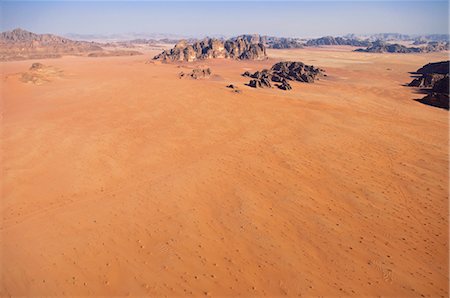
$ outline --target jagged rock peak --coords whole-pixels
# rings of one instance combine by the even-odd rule
[[[262,60],[267,58],[266,47],[261,43],[253,43],[247,39],[242,37],[238,37],[235,39],[231,39],[223,41],[215,38],[207,38],[190,44],[183,40],[177,43],[172,49],[163,51],[152,59],[164,62],[188,62],[205,59],[226,58],[245,60]]]

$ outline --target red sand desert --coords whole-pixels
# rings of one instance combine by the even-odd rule
[[[388,54],[356,53],[341,49],[268,50],[270,60],[257,62],[218,59],[183,65],[146,63],[156,52],[148,52],[143,56],[95,58],[89,57],[67,57],[38,61],[59,71],[41,84],[23,83],[19,75],[29,69],[33,60],[1,63],[2,160],[1,249],[2,271],[0,296],[121,295],[176,296],[180,295],[305,296],[448,296],[448,111],[415,102],[424,95],[402,85],[411,81],[410,73],[428,62],[446,60],[447,53],[417,54]],[[254,89],[244,85],[249,80],[239,75],[247,70],[255,71],[281,60],[300,61],[323,68],[329,75],[314,84],[292,83],[293,90],[287,92],[276,89]],[[197,65],[211,67],[213,77],[202,80],[177,79],[178,72]],[[226,87],[230,83],[243,90],[239,95]]]

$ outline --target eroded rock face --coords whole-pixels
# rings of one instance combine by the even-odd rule
[[[158,60],[164,62],[188,62],[205,59],[223,58],[227,58],[245,60],[261,60],[267,58],[266,49],[262,43],[253,43],[243,38],[238,38],[234,40],[223,41],[216,39],[206,39],[189,45],[186,41],[181,41],[175,45],[173,49],[164,51],[153,58],[154,60]]]
[[[407,85],[413,87],[428,88],[432,88],[436,83],[438,81],[444,78],[445,74],[430,73],[426,73],[428,74],[423,74],[422,76],[415,79]]]
[[[197,69],[193,69],[190,73],[180,72],[178,76],[180,79],[183,78],[197,79],[208,78],[211,76],[211,72],[212,73],[210,68],[195,68]]]
[[[271,88],[270,81],[280,83],[275,85],[282,90],[291,90],[292,88],[288,82],[289,81],[295,81],[309,83],[313,83],[320,76],[326,76],[323,70],[310,65],[307,65],[301,62],[278,62],[271,67],[271,69],[263,69],[252,74],[247,71],[241,75],[252,78],[248,85],[255,88]]]
[[[449,65],[450,61],[440,61],[442,62],[430,63],[417,70],[416,73],[420,74],[422,75],[414,80],[408,85],[414,87],[419,87],[424,89],[423,91],[427,93],[425,97],[419,100],[419,102],[433,106],[443,108],[449,110]]]

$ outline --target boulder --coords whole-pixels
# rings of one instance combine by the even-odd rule
[[[282,79],[284,80],[281,82],[282,83],[278,85],[278,88],[284,90],[291,90],[292,88],[290,84],[288,83],[286,79]]]
[[[236,86],[232,84],[228,85],[225,87],[232,89],[233,92],[237,93],[241,93],[242,91]]]

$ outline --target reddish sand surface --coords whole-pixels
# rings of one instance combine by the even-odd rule
[[[40,85],[21,82],[17,73],[27,71],[33,61],[1,63],[2,162],[1,237],[1,296],[44,295],[140,295],[163,296],[188,295],[291,295],[321,295],[448,296],[448,112],[414,101],[424,96],[403,85],[411,80],[409,73],[427,63],[446,59],[447,53],[416,55],[355,53],[341,49],[269,50],[270,60],[259,62],[219,60],[179,65],[146,63],[152,52],[143,56],[98,58],[68,57],[38,61],[63,71],[62,75]],[[239,75],[246,70],[255,71],[281,60],[302,61],[325,69],[328,76],[313,84],[292,83],[293,90],[253,89],[244,85],[249,80]],[[208,65],[215,76],[205,80],[177,79],[178,72],[196,65]],[[225,87],[233,83],[243,91],[239,94]]]

